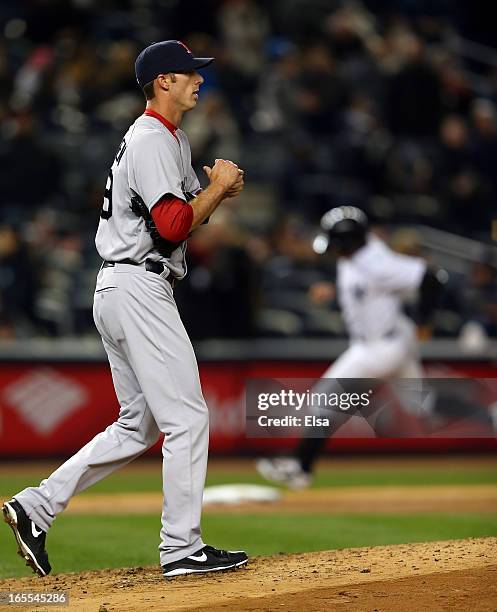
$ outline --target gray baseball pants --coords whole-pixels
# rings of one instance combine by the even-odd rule
[[[45,531],[51,526],[56,516],[65,509],[72,496],[84,490],[142,454],[156,442],[161,432],[165,434],[163,446],[163,488],[164,492],[160,552],[160,564],[172,562],[194,553],[204,545],[201,538],[200,521],[208,451],[208,411],[201,390],[197,364],[193,349],[176,307],[171,286],[167,280],[143,267],[126,264],[117,264],[99,271],[94,302],[94,318],[110,363],[114,386],[120,405],[119,418],[61,466],[37,487],[27,488],[15,496],[35,524]]]

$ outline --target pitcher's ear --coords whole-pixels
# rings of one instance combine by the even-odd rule
[[[174,82],[170,73],[166,74],[159,74],[156,79],[156,82],[159,88],[165,90],[165,91],[169,90],[169,89],[171,82]]]

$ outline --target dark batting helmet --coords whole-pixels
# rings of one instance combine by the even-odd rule
[[[314,240],[313,247],[315,252],[320,254],[324,253],[330,248],[343,255],[351,254],[366,243],[366,236],[368,228],[368,221],[364,212],[358,208],[353,206],[341,206],[332,209],[325,213],[321,219],[320,225],[321,231]]]

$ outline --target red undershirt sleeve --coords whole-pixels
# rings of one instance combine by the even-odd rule
[[[158,231],[163,238],[172,242],[180,242],[186,239],[189,235],[193,219],[193,208],[188,204],[182,200],[172,195],[167,195],[154,205],[151,211],[151,214]]]

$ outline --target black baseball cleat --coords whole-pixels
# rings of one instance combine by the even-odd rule
[[[26,560],[26,565],[30,566],[36,574],[42,577],[50,574],[51,568],[45,546],[46,532],[38,528],[32,520],[30,520],[20,503],[13,499],[8,502],[5,502],[2,508],[5,522],[9,524],[14,533],[18,546],[18,554]]]
[[[248,561],[248,557],[244,551],[230,551],[220,550],[210,546],[205,546],[193,554],[178,561],[172,562],[162,566],[164,577],[171,577],[188,574],[221,571],[232,569],[245,565]]]

